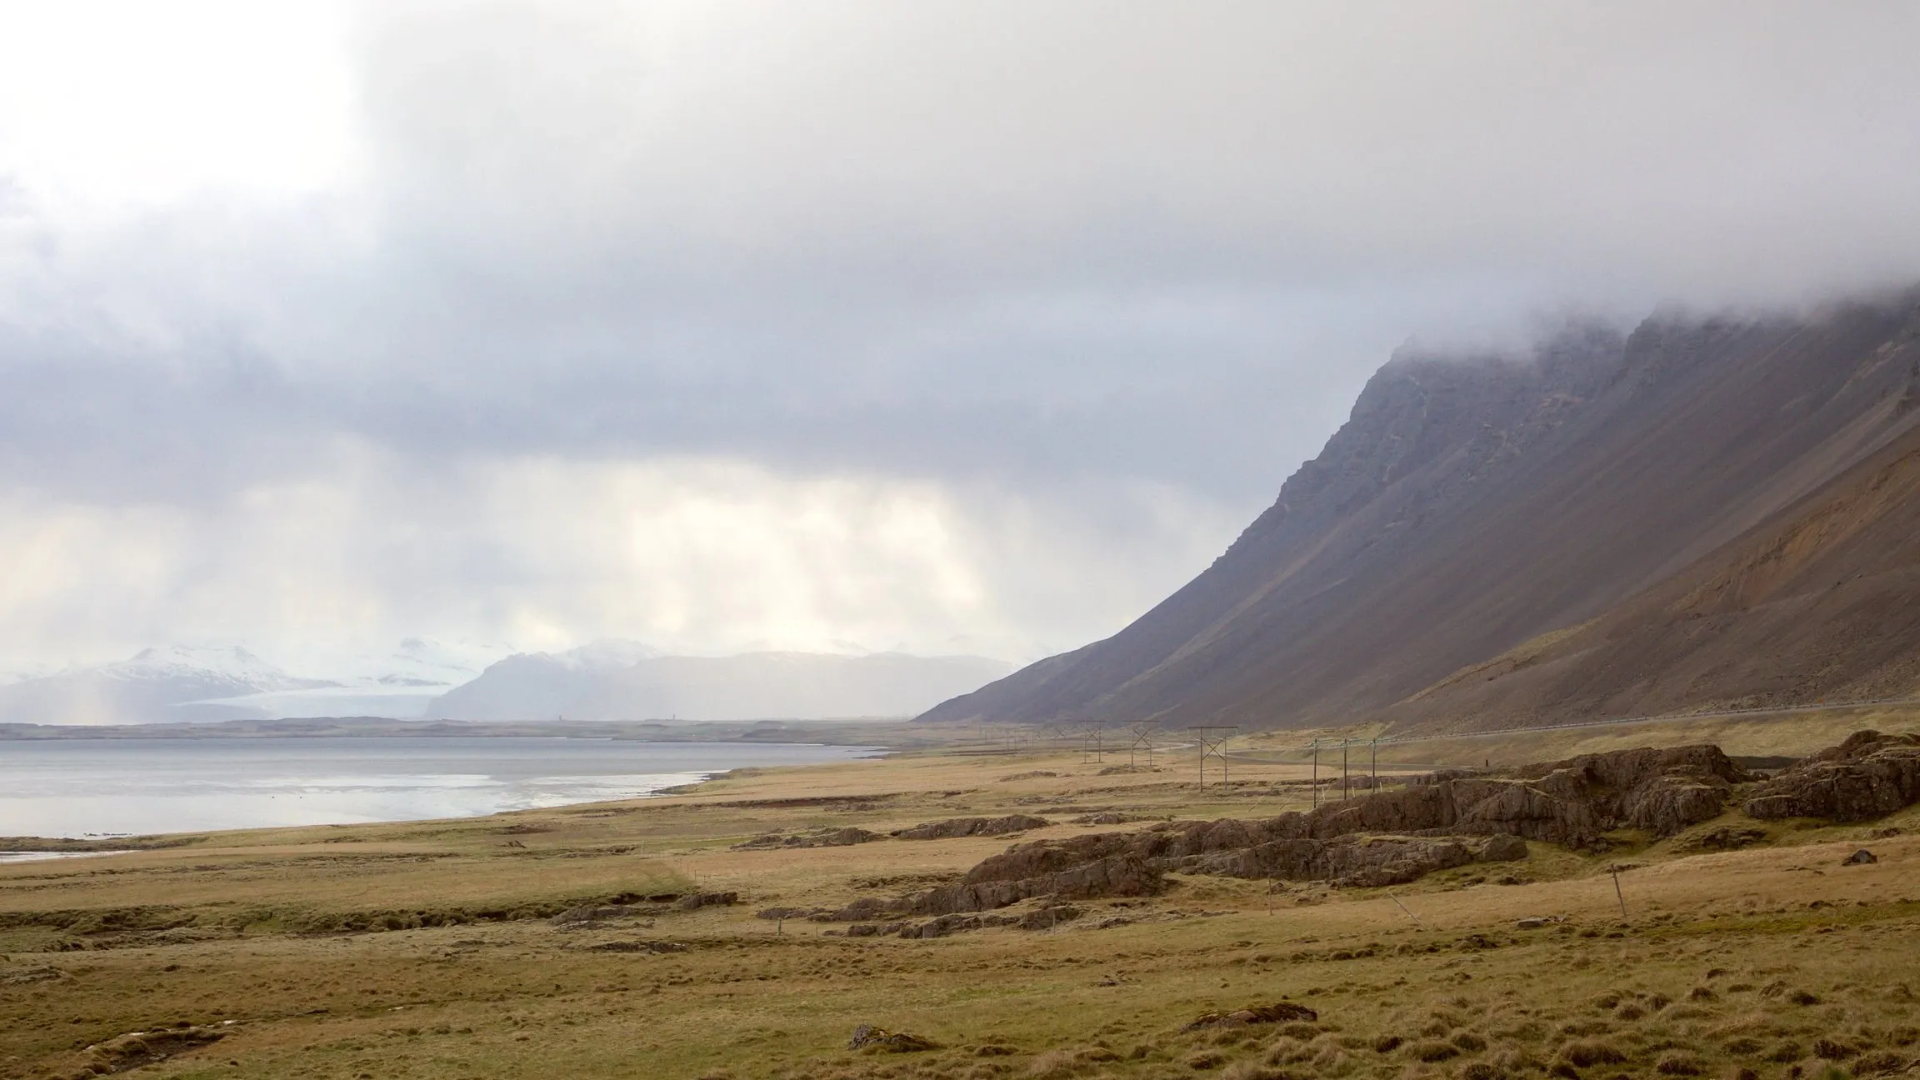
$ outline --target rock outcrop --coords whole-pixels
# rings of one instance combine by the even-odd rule
[[[1721,814],[1733,784],[1752,778],[1715,746],[1691,746],[1589,755],[1494,776],[1439,774],[1407,788],[1267,819],[1164,823],[1139,832],[1114,832],[1019,844],[976,865],[961,881],[906,900],[906,911],[927,915],[989,911],[1038,896],[1078,899],[1155,895],[1164,890],[1167,872],[1199,873],[1251,879],[1322,880],[1345,886],[1372,887],[1405,883],[1432,872],[1478,862],[1525,859],[1527,839],[1584,848],[1602,845],[1605,832],[1629,827],[1667,836]]]
[[[801,848],[847,846],[877,841],[885,839],[883,835],[855,827],[836,828],[825,828],[806,833],[787,834],[775,832],[761,835],[733,846],[735,850],[755,850],[785,848]]]
[[[958,881],[904,897],[863,897],[838,910],[805,912],[814,921],[859,923],[848,934],[932,937],[994,925],[1043,930],[1083,914],[1066,901],[1158,895],[1170,887],[1169,873],[1204,874],[1257,880],[1322,881],[1345,887],[1381,887],[1409,882],[1436,871],[1474,864],[1527,859],[1529,840],[1580,848],[1605,848],[1609,831],[1632,829],[1667,838],[1722,814],[1737,785],[1757,780],[1714,745],[1595,753],[1500,773],[1443,772],[1415,778],[1402,788],[1262,820],[1164,821],[1138,831],[1114,831],[1019,843],[979,863]],[[1920,735],[1890,736],[1862,731],[1836,747],[1800,761],[1758,787],[1745,807],[1755,818],[1804,816],[1851,822],[1882,815],[1920,801]],[[1689,838],[1689,850],[1726,850],[1765,840],[1767,830],[1733,823]],[[980,823],[1044,821],[1017,817],[954,819],[918,827],[937,835],[982,835]],[[1037,897],[1045,904],[1023,915],[985,914]],[[799,909],[771,909],[761,917],[798,916]]]
[[[1064,900],[1157,895],[1166,888],[1161,868],[1129,851],[1106,857],[1073,848],[1039,842],[1019,846],[978,865],[959,883],[930,890],[908,902],[913,913],[934,915],[995,910],[1034,897],[1046,896]],[[1077,840],[1096,840],[1102,838],[1086,837]]]
[[[938,1045],[927,1039],[903,1032],[892,1032],[874,1025],[861,1024],[856,1028],[847,1046],[849,1051],[920,1052],[936,1049]]]
[[[129,1071],[151,1065],[224,1039],[226,1033],[218,1028],[205,1026],[186,1026],[128,1033],[86,1047],[82,1054],[82,1067],[74,1076],[89,1076]]]
[[[930,822],[891,832],[896,839],[916,840],[947,839],[974,836],[998,836],[1046,827],[1052,823],[1045,819],[1029,815],[1015,814],[997,818],[975,817],[956,818]]]
[[[1812,817],[1842,822],[1858,822],[1880,817],[1920,802],[1920,735],[1889,736],[1871,730],[1856,733],[1839,746],[1808,757],[1778,774],[1753,793],[1744,808],[1754,818]]]
[[[1254,1006],[1229,1013],[1207,1012],[1181,1029],[1188,1032],[1218,1027],[1262,1023],[1311,1022],[1318,1021],[1318,1013],[1313,1009],[1291,1002],[1284,1001],[1275,1004]]]

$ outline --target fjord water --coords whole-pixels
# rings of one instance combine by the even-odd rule
[[[877,748],[795,744],[665,743],[556,738],[331,738],[111,739],[0,742],[0,836],[94,837],[278,826],[358,823],[483,815],[503,811],[642,796],[734,768],[831,762],[872,755]]]

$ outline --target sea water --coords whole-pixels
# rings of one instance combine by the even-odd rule
[[[798,744],[668,743],[545,737],[314,737],[310,738],[108,739],[0,741],[0,836],[91,838],[228,829],[412,820],[483,815],[505,811],[644,796],[735,768],[822,763],[874,755],[878,748]]]

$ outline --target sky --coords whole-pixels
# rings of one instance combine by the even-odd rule
[[[555,649],[615,636],[678,652],[897,649],[1029,660],[1111,634],[1206,566],[1339,425],[1367,376],[1404,342],[1507,342],[1570,312],[1624,319],[1665,303],[1704,309],[1793,306],[1920,281],[1919,8],[1907,3],[1513,3],[735,2],[0,3],[0,671],[114,659],[151,644],[239,644],[307,673],[405,636],[505,649]]]

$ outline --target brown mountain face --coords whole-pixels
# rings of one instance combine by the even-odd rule
[[[1891,303],[1850,305],[1805,320],[1697,320],[1654,316],[1626,336],[1592,327],[1570,329],[1521,359],[1396,356],[1367,383],[1347,424],[1284,485],[1278,498],[1205,573],[1112,638],[1045,660],[924,714],[927,721],[1231,724],[1268,729],[1386,718],[1407,729],[1486,728],[1733,705],[1789,704],[1903,695],[1920,690],[1920,293]]]

